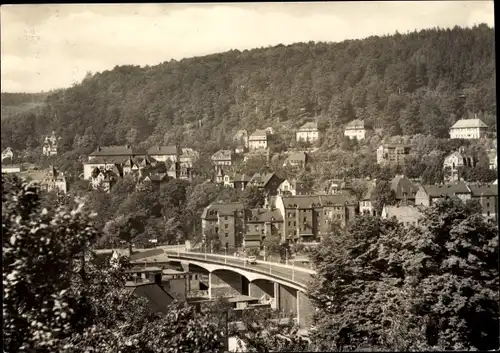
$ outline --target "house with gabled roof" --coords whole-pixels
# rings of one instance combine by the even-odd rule
[[[63,194],[67,194],[68,185],[67,180],[63,172],[58,171],[55,167],[51,166],[48,170],[46,170],[44,178],[41,180],[40,185],[41,189],[48,191],[54,190]]]
[[[110,167],[103,168],[95,167],[93,170],[91,175],[89,179],[91,187],[96,190],[99,189],[105,192],[109,192],[113,186],[119,179],[123,174],[118,165],[110,165]]]
[[[319,140],[319,133],[318,126],[317,122],[308,122],[306,123],[300,127],[296,133],[296,141],[299,142],[301,141],[306,142],[313,143]]]
[[[94,159],[99,157],[105,160],[119,160],[124,161],[126,158],[142,156],[146,155],[145,151],[128,145],[115,145],[109,146],[98,147],[89,155],[88,160],[90,161]]]
[[[290,180],[286,179],[280,184],[278,188],[278,194],[284,196],[293,196],[308,195],[312,192],[311,188],[307,186],[304,182],[294,179]]]
[[[384,205],[381,215],[381,219],[388,219],[395,218],[398,222],[402,224],[406,227],[413,226],[418,226],[423,216],[423,206],[405,205],[398,205],[394,206]]]
[[[462,119],[457,121],[450,129],[449,133],[451,139],[478,139],[482,137],[486,136],[488,127],[482,120],[475,118],[473,119]]]
[[[297,151],[299,152],[290,152],[288,155],[287,159],[283,162],[283,167],[289,166],[299,168],[305,168],[308,161],[308,157],[307,153],[302,151]]]
[[[229,166],[233,165],[234,159],[234,155],[232,151],[230,150],[225,150],[221,149],[213,154],[211,158],[213,165],[218,166]]]
[[[482,214],[484,218],[488,221],[497,223],[498,219],[498,185],[478,184],[468,184],[468,188],[471,190],[471,199],[478,201],[481,206],[482,210]]]
[[[10,159],[12,161],[14,155],[13,153],[13,149],[11,147],[7,147],[2,153],[1,158],[2,162],[5,159]]]
[[[251,178],[247,186],[254,186],[264,191],[266,195],[277,195],[279,186],[282,182],[284,180],[277,175],[278,174],[271,172],[273,173],[255,173]]]
[[[476,161],[474,156],[465,152],[465,148],[462,147],[458,150],[453,152],[445,157],[443,164],[444,177],[445,181],[450,182],[457,182],[461,180],[460,172],[462,168],[467,167],[476,167]]]
[[[251,178],[248,175],[240,173],[223,173],[222,178],[223,179],[218,179],[224,186],[233,188],[239,190],[244,190],[246,186],[249,182]]]
[[[169,160],[173,163],[179,162],[180,157],[182,153],[182,148],[178,145],[167,145],[169,146],[161,145],[155,145],[157,146],[152,146],[147,150],[147,154],[156,160],[160,162],[165,162]]]
[[[249,136],[248,141],[248,147],[250,151],[261,149],[267,149],[268,147],[268,132],[265,130],[257,130]]]
[[[367,189],[366,191],[359,202],[359,210],[360,214],[376,216],[376,212],[374,203],[375,199],[375,195],[376,179],[367,182]]]
[[[419,187],[404,175],[396,175],[391,181],[391,190],[394,192],[396,201],[404,205],[410,205],[415,203],[415,197]]]
[[[344,135],[345,136],[349,137],[349,139],[354,139],[361,140],[365,139],[366,134],[366,130],[364,121],[362,120],[357,119],[350,122],[345,126]]]

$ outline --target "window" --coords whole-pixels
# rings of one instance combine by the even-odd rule
[[[224,216],[224,220],[228,221],[226,220],[228,220],[228,216]]]
[[[224,227],[226,229],[228,229],[228,224],[225,224]]]
[[[291,222],[289,220],[288,225],[289,226],[291,226]]]
[[[225,234],[225,238],[228,238],[229,234],[229,233],[226,232]]]
[[[296,226],[296,222],[294,220],[294,226]]]
[[[303,222],[307,222],[307,217],[304,217],[303,220]]]

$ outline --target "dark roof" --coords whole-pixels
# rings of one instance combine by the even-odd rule
[[[169,178],[168,177],[167,173],[156,173],[148,176],[151,181],[153,181],[158,182],[163,180],[167,178]]]
[[[354,200],[350,197],[346,195],[316,195],[314,196],[286,196],[282,197],[283,203],[285,208],[292,208],[309,209],[319,207],[342,206],[346,204],[351,205],[355,204]]]
[[[252,209],[249,209],[247,213],[247,223],[255,223],[276,222],[282,222],[283,220],[281,213],[277,209],[271,210],[266,209],[262,208],[256,208]]]
[[[145,154],[144,151],[142,151],[136,148],[131,148],[133,147],[126,145],[128,146],[114,146],[98,147],[95,151],[90,154],[90,156],[127,156]]]
[[[498,189],[497,185],[480,185],[468,184],[470,191],[471,189],[472,195],[473,197],[488,196],[498,196]]]
[[[125,288],[131,291],[137,296],[146,298],[148,301],[152,310],[156,312],[161,312],[165,313],[167,310],[167,306],[174,301],[174,298],[160,286],[155,283],[127,283]]]
[[[275,174],[276,173],[265,173],[259,174],[261,173],[255,173],[250,180],[250,183],[260,187],[265,187],[271,179]]]
[[[457,194],[467,194],[472,192],[470,190],[465,183],[456,183],[458,184],[436,185],[427,185],[422,187],[427,194],[431,197],[442,197],[446,196],[451,197],[455,196]]]
[[[363,120],[356,119],[348,123],[345,127],[345,129],[364,129],[365,127],[365,125]]]
[[[86,164],[123,164],[128,163],[126,162],[130,160],[128,156],[98,156],[88,161],[83,162]]]
[[[165,146],[161,146],[157,145],[158,146],[153,146],[148,149],[147,152],[150,155],[177,155],[179,151],[180,153],[178,146],[174,145]]]
[[[215,203],[206,207],[203,212],[201,218],[204,219],[209,219],[216,220],[217,218],[217,214],[222,215],[232,215],[235,211],[244,209],[244,205],[241,203]],[[217,213],[213,215],[210,215],[209,211],[214,211]]]
[[[412,192],[416,193],[418,190],[418,186],[416,185],[406,177],[402,175],[397,175],[391,182],[391,190],[392,190],[396,193],[397,193],[398,185],[400,185],[402,189]]]
[[[245,235],[245,241],[260,241],[262,237],[261,238],[261,234],[254,233],[256,234],[251,234],[251,232],[247,232]]]

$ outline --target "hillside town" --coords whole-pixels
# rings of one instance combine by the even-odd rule
[[[205,208],[201,217],[201,233],[214,232],[226,249],[263,249],[266,237],[278,236],[284,241],[292,243],[317,244],[323,235],[330,233],[333,223],[344,227],[358,214],[368,214],[386,218],[395,218],[405,225],[418,225],[423,209],[446,197],[457,197],[464,202],[475,200],[480,203],[484,219],[497,223],[498,193],[497,181],[490,184],[467,183],[460,174],[463,167],[475,167],[477,160],[462,147],[446,156],[443,163],[444,179],[436,185],[423,185],[417,180],[411,180],[403,175],[394,175],[390,183],[390,191],[394,196],[393,202],[375,207],[376,199],[374,191],[378,180],[368,177],[361,180],[330,180],[321,190],[294,178],[286,178],[273,171],[249,175],[239,172],[239,167],[257,155],[264,156],[264,160],[269,162],[273,153],[270,143],[277,134],[271,127],[250,132],[239,130],[232,136],[237,145],[231,149],[222,149],[211,155],[212,175],[210,181],[222,188],[231,188],[242,191],[249,187],[256,187],[265,197],[259,208],[245,208],[242,203],[214,203]],[[117,181],[127,176],[133,176],[138,186],[148,184],[156,188],[172,179],[191,181],[196,175],[193,165],[201,157],[198,151],[177,145],[167,146],[152,146],[146,150],[127,145],[98,147],[82,163],[83,173],[78,177],[87,182],[92,189],[109,192]],[[2,173],[18,173],[22,175],[31,175],[34,180],[38,180],[45,190],[53,190],[65,194],[71,188],[63,173],[52,167],[45,171],[21,171],[19,166],[6,164],[2,166]],[[486,125],[479,118],[458,120],[449,131],[450,139],[465,140],[478,140],[491,138]],[[411,145],[388,143],[382,143],[376,150],[376,162],[380,165],[402,166],[411,150]],[[307,172],[308,160],[315,157],[314,148],[295,149],[285,152],[283,167]],[[316,121],[311,121],[302,125],[295,133],[296,142],[312,146],[320,137]],[[345,125],[344,136],[354,140],[362,140],[374,132],[360,120],[355,120]],[[56,132],[44,139],[42,152],[44,156],[54,156],[58,154]],[[491,170],[497,171],[497,153],[496,148],[487,151]],[[356,196],[352,182],[362,182],[368,190],[362,195]],[[2,160],[12,160],[14,152],[11,147],[2,152]]]
[[[12,5],[2,7],[1,175],[2,191],[3,352],[28,353],[188,353],[500,351],[500,302],[496,66],[493,4],[491,0],[434,2],[315,2],[194,4]]]

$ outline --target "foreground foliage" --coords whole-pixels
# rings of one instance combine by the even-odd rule
[[[496,226],[486,222],[470,207],[455,199],[446,199],[425,211],[421,227],[406,229],[393,221],[382,220],[368,216],[358,218],[347,230],[325,238],[313,257],[318,272],[315,282],[310,289],[310,295],[317,310],[311,339],[318,350],[354,350],[369,346],[389,350],[443,350],[470,349],[489,350],[498,348],[499,313],[498,230]]]

